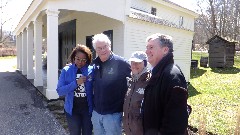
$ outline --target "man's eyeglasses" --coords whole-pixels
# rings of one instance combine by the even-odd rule
[[[100,51],[105,50],[107,49],[108,45],[106,45],[102,47],[96,47],[96,51]]]
[[[82,59],[75,57],[75,60],[82,62],[86,62],[88,60],[86,59]]]

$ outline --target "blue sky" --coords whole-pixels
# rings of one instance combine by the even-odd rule
[[[31,3],[34,0],[2,0],[3,6],[7,1],[8,3],[3,9],[3,14],[0,13],[0,16],[2,16],[2,22],[6,21],[4,20],[8,20],[3,26],[3,28],[4,30],[13,31],[22,17],[23,15],[26,11],[28,7]],[[169,0],[181,6],[189,9],[195,11],[196,5],[196,0]]]

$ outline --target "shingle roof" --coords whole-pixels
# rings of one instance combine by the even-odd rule
[[[185,28],[167,20],[160,18],[151,14],[143,12],[138,10],[132,9],[130,9],[130,12],[129,17],[132,18],[148,22],[152,23],[166,26],[174,28],[181,29],[189,31],[193,31],[192,30]]]

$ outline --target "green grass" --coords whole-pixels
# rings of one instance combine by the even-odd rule
[[[204,57],[208,57],[208,53],[206,52],[193,52],[192,57],[192,59],[196,60],[200,60],[201,56]]]
[[[9,56],[5,57],[0,57],[0,72],[11,72],[16,70],[17,68],[17,60],[16,56]]]
[[[233,134],[237,124],[237,111],[240,106],[240,56],[235,56],[235,62],[234,67],[230,68],[206,68],[200,67],[195,71],[191,70],[191,76],[189,90],[189,98],[188,103],[192,106],[193,110],[192,114],[190,116],[189,121],[189,125],[198,128],[201,121],[200,116],[204,115],[206,118],[205,124],[207,132],[212,132],[213,134],[226,135]],[[200,63],[200,56],[208,56],[208,53],[193,52],[193,59],[197,59]]]
[[[0,57],[0,60],[7,59],[12,59],[17,57],[15,56],[7,56],[5,57]]]

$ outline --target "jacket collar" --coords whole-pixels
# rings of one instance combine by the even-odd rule
[[[110,61],[112,58],[113,60],[113,58],[115,54],[112,52],[111,52],[109,57],[106,61],[102,62],[99,57],[99,55],[95,60],[95,62],[98,63],[104,63]]]
[[[163,56],[162,60],[160,60],[158,64],[154,67],[153,66],[152,73],[154,75],[158,73],[158,72],[162,72],[163,69],[169,64],[174,63],[173,57],[173,53],[169,52],[171,53],[168,53],[164,58]]]

